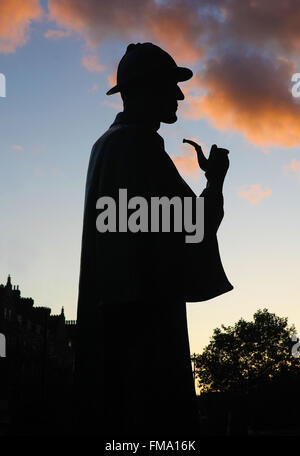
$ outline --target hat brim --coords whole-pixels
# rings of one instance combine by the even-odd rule
[[[193,71],[188,68],[182,67],[178,67],[174,69],[175,75],[175,77],[179,83],[180,82],[185,81],[191,79],[193,75]]]
[[[117,85],[115,85],[115,86],[111,88],[111,89],[106,92],[106,95],[111,95],[119,92],[120,91],[120,87]]]
[[[178,82],[180,82],[188,80],[192,78],[193,74],[192,70],[188,68],[182,67],[176,67],[170,71],[170,76],[173,78]],[[117,84],[106,92],[106,95],[111,95],[120,92],[121,88],[123,87]]]

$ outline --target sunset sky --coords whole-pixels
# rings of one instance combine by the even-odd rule
[[[144,0],[44,0],[0,0],[0,72],[6,76],[6,98],[0,98],[0,130],[1,134],[0,199],[1,216],[0,235],[0,283],[6,283],[7,275],[11,273],[13,285],[19,285],[23,297],[32,296],[37,306],[49,306],[55,314],[64,306],[67,319],[76,319],[77,297],[85,180],[91,147],[110,125],[122,107],[120,94],[106,96],[106,92],[115,82],[117,65],[130,42],[153,42],[172,54],[177,64],[191,68],[195,74],[191,80],[179,84],[185,95],[185,100],[179,102],[178,121],[173,125],[162,124],[158,132],[164,138],[166,150],[174,161],[182,175],[198,195],[207,183],[198,166],[193,148],[181,142],[183,138],[194,139],[208,152],[213,143],[230,150],[230,166],[224,186],[225,214],[218,236],[223,266],[235,290],[207,302],[187,304],[191,352],[201,352],[216,326],[233,324],[240,318],[251,319],[256,309],[265,308],[289,319],[300,332],[300,192],[300,99],[291,95],[291,76],[300,70],[300,0]]]

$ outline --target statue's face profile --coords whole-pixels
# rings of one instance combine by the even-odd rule
[[[178,100],[184,100],[184,95],[179,86],[178,87],[178,82],[172,79],[161,79],[155,82],[150,80],[135,85],[124,95],[122,97],[126,106],[132,111],[139,113],[145,117],[169,124],[175,123],[177,120],[176,112],[178,108]]]
[[[178,100],[184,100],[184,95],[179,86],[177,82],[172,80],[170,81],[162,82],[159,86],[154,89],[153,94],[153,108],[155,113],[157,113],[157,119],[158,121],[170,124],[177,121],[177,117],[176,113],[178,108]]]

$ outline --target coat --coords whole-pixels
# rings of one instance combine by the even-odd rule
[[[101,390],[101,383],[105,379],[99,373],[99,366],[104,358],[103,344],[99,343],[99,335],[104,334],[103,322],[100,316],[100,310],[103,302],[123,304],[140,302],[147,306],[166,300],[170,303],[183,301],[196,302],[212,299],[233,289],[224,271],[220,257],[216,232],[224,215],[222,194],[207,187],[201,195],[205,197],[205,225],[204,240],[200,243],[186,243],[184,239],[185,233],[110,232],[100,233],[96,228],[96,221],[99,211],[96,207],[96,201],[102,196],[110,196],[117,200],[119,189],[127,189],[127,197],[142,196],[148,201],[154,196],[181,197],[190,196],[195,201],[197,196],[182,178],[173,162],[165,150],[163,138],[156,132],[160,124],[133,119],[121,111],[111,126],[95,143],[92,149],[88,168],[85,195],[77,318],[78,340],[77,355],[77,378],[86,395],[90,394],[90,402],[96,403],[95,395]],[[94,381],[95,390],[91,393],[91,381]]]
[[[223,206],[223,196],[207,188],[201,194],[205,199],[205,240],[197,244],[184,242],[184,233],[99,233],[96,228],[96,219],[99,212],[96,208],[96,200],[105,194],[118,199],[118,189],[127,188],[128,199],[136,195],[145,197],[148,201],[151,196],[182,196],[197,197],[180,175],[171,159],[165,150],[163,138],[156,131],[157,126],[140,122],[130,122],[126,117],[125,112],[121,112],[107,131],[97,140],[92,149],[89,164],[86,183],[78,306],[79,313],[81,306],[87,307],[87,298],[94,294],[96,300],[107,299],[114,301],[135,301],[150,295],[175,296],[189,302],[197,302],[211,299],[233,289],[224,271],[220,257],[216,232],[224,215]]]

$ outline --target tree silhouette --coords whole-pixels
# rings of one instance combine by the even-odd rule
[[[197,358],[196,371],[201,392],[247,392],[268,385],[284,382],[292,377],[294,378],[300,375],[300,358],[292,357],[291,348],[295,342],[292,342],[292,337],[296,332],[294,325],[288,326],[287,318],[280,317],[263,309],[256,312],[253,317],[253,321],[246,321],[242,318],[233,326],[223,326],[215,329],[209,344]]]

